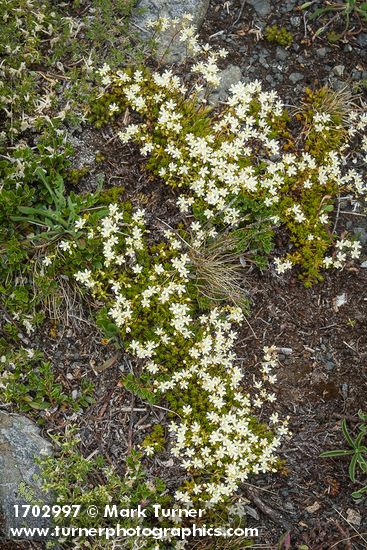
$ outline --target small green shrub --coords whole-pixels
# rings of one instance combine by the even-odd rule
[[[147,456],[151,456],[158,452],[162,452],[164,450],[165,444],[164,427],[160,424],[155,424],[152,430],[144,439],[141,446]]]
[[[289,47],[292,43],[294,39],[292,34],[284,27],[280,27],[276,24],[265,28],[264,35],[265,40],[276,43],[284,47]]]
[[[136,112],[137,120],[118,134],[123,142],[134,141],[139,144],[141,154],[147,157],[147,167],[170,186],[180,190],[176,203],[183,215],[192,214],[196,220],[193,224],[204,242],[208,234],[213,238],[222,231],[242,230],[245,236],[253,228],[251,247],[245,243],[242,252],[249,259],[265,264],[272,246],[272,239],[277,227],[288,230],[289,244],[285,256],[274,259],[276,271],[281,274],[297,265],[302,267],[301,277],[308,286],[323,279],[322,269],[332,267],[340,268],[360,254],[360,243],[332,234],[332,216],[337,198],[342,191],[352,192],[363,200],[366,190],[361,172],[354,168],[366,147],[364,136],[367,119],[347,91],[333,92],[326,87],[314,92],[307,90],[302,107],[291,117],[284,110],[275,92],[265,92],[258,81],[249,84],[239,83],[232,87],[232,94],[223,108],[212,114],[206,105],[204,97],[198,95],[199,82],[207,80],[208,88],[218,80],[216,61],[219,56],[211,52],[207,59],[192,66],[192,87],[188,89],[172,71],[151,72],[146,69],[121,71],[114,75],[104,67],[101,72],[107,88],[96,106],[107,118],[115,117],[129,108]],[[349,155],[349,165],[344,162],[345,154]],[[202,80],[196,78],[197,70]]]
[[[1,356],[0,369],[0,399],[5,403],[10,403],[15,406],[21,411],[35,413],[38,421],[42,423],[42,417],[36,412],[51,409],[69,409],[77,411],[93,402],[93,385],[85,380],[82,383],[78,397],[74,399],[66,393],[62,384],[58,382],[51,363],[44,360],[42,353],[35,351],[31,349],[20,349],[15,352]]]
[[[191,272],[195,272],[195,267],[185,251],[185,241],[169,229],[162,232],[165,239],[158,244],[149,238],[150,232],[145,224],[144,213],[141,209],[135,211],[128,205],[111,204],[108,215],[101,219],[85,218],[81,231],[72,241],[68,241],[69,266],[79,266],[73,277],[103,306],[98,316],[98,322],[107,337],[116,339],[142,366],[124,378],[125,387],[146,402],[164,398],[169,404],[173,420],[171,424],[172,453],[179,459],[191,478],[175,495],[183,503],[192,500],[209,501],[212,505],[223,502],[230,487],[234,488],[239,480],[265,469],[275,470],[277,462],[274,451],[287,431],[287,421],[280,421],[277,414],[272,415],[269,422],[274,428],[274,432],[257,419],[256,410],[265,401],[274,402],[275,394],[266,390],[264,385],[276,383],[270,369],[276,365],[276,352],[274,348],[265,349],[264,361],[257,389],[249,388],[245,390],[240,384],[243,374],[235,364],[234,342],[236,335],[234,327],[244,318],[240,308],[226,305],[212,309],[202,316],[191,281]],[[220,435],[222,422],[231,422],[224,440]],[[235,455],[226,451],[230,439],[237,449]],[[200,229],[192,234],[192,243],[200,242]],[[85,254],[85,247],[93,251],[89,259]],[[248,460],[244,458],[248,453],[254,458]],[[148,455],[152,448],[148,445]],[[248,438],[251,433],[251,446]]]
[[[171,500],[166,491],[164,483],[158,478],[150,479],[142,467],[140,454],[134,451],[127,457],[125,472],[121,475],[105,461],[101,455],[88,458],[84,457],[79,450],[79,440],[76,434],[76,428],[71,427],[63,436],[53,436],[57,451],[57,456],[48,456],[39,460],[41,471],[41,477],[44,489],[53,493],[56,498],[55,504],[73,506],[81,505],[80,513],[73,517],[73,513],[66,517],[62,514],[54,518],[55,524],[64,527],[70,526],[80,528],[95,527],[96,521],[101,528],[113,527],[120,523],[124,528],[135,527],[142,525],[152,528],[154,525],[165,526],[152,515],[152,505],[156,504],[165,507],[169,507]],[[142,521],[140,517],[104,517],[104,507],[114,505],[119,509],[136,509],[139,505],[146,511],[147,519]],[[123,540],[127,548],[134,548],[138,540],[145,548],[153,550],[158,542],[153,539],[131,537]],[[109,543],[102,539],[99,544],[95,539],[87,540],[85,536],[75,542],[80,545],[86,544],[88,548],[98,548],[101,543],[105,549]],[[98,511],[98,516],[88,515],[87,511],[90,506],[96,507]]]

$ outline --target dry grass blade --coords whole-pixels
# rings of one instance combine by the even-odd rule
[[[356,538],[361,539],[359,540],[363,541],[367,548],[367,539],[363,536],[367,535],[367,533],[363,532],[364,533],[360,533],[356,528],[341,512],[335,508],[334,507],[335,510],[338,514],[348,525],[351,528],[355,531],[356,535],[340,540],[329,548],[337,548],[341,542],[345,542],[350,541]]]
[[[361,108],[357,101],[360,97],[352,92],[348,86],[345,86],[339,90],[334,90],[326,85],[317,90],[317,105],[313,105],[306,101],[302,101],[300,107],[293,110],[294,115],[302,115],[312,108],[317,109],[318,112],[330,115],[330,117],[339,119],[345,128],[349,125],[351,111],[359,110]]]
[[[85,311],[85,301],[83,301],[77,287],[71,283],[67,277],[61,275],[54,278],[55,288],[46,291],[42,301],[42,308],[50,320],[62,323],[67,326],[77,326],[82,322],[91,326],[94,325],[86,318]],[[42,272],[42,263],[39,261],[34,264],[32,283],[35,295],[41,291],[35,282]]]
[[[204,244],[199,248],[195,248],[191,246],[188,253],[195,270],[196,284],[198,291],[205,297],[211,301],[215,302],[228,301],[239,307],[244,307],[247,303],[246,292],[243,287],[244,277],[244,271],[240,261],[240,253],[235,251],[239,244],[235,236],[228,235],[221,235],[209,243]]]

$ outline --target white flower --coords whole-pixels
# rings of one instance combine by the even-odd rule
[[[91,270],[87,269],[83,271],[76,272],[74,276],[77,281],[83,284],[88,288],[92,288],[95,286],[95,282],[92,279],[92,274]]]
[[[132,267],[132,271],[137,275],[141,274],[143,270],[143,267],[140,265],[136,264]]]
[[[333,258],[331,257],[325,257],[323,261],[323,265],[327,268],[331,267],[333,264]]]
[[[289,260],[283,260],[280,258],[275,258],[274,261],[275,265],[275,269],[277,273],[282,274],[291,269],[292,267],[292,262]]]
[[[71,243],[66,241],[60,241],[58,245],[61,250],[70,252],[71,250]]]
[[[84,227],[86,223],[86,219],[84,218],[79,218],[75,223],[75,229],[79,230],[83,228]]]
[[[115,114],[116,113],[120,111],[119,106],[115,103],[111,103],[108,108],[111,115]]]
[[[155,451],[153,446],[146,446],[144,449],[145,454],[148,456],[148,457],[153,456]]]

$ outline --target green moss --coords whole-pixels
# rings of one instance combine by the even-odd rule
[[[78,169],[72,169],[69,171],[68,178],[70,182],[73,186],[77,186],[80,182],[81,179],[86,176],[90,173],[90,167],[86,166],[83,167]]]
[[[152,448],[154,451],[154,453],[163,451],[165,447],[165,440],[164,429],[161,424],[155,424],[151,432],[145,437],[141,446],[143,449]]]
[[[276,43],[284,47],[289,47],[292,43],[294,39],[292,34],[284,27],[280,27],[275,24],[274,25],[267,27],[264,32],[264,37],[267,41]]]

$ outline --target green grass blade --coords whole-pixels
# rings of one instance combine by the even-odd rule
[[[350,455],[354,453],[354,451],[350,450],[330,450],[332,451],[327,451],[320,454],[319,456],[323,458],[330,458],[342,456],[346,456]]]
[[[349,445],[353,448],[355,448],[355,443],[351,436],[350,436],[345,419],[343,419],[341,425],[343,434],[345,438]]]

